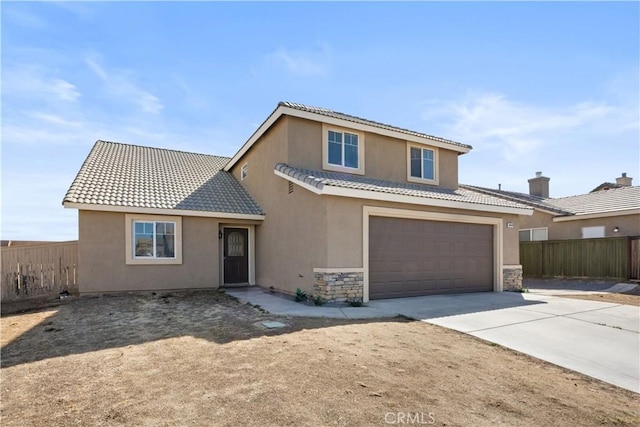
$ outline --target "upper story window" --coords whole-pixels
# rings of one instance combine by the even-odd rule
[[[326,125],[323,125],[323,168],[328,170],[360,174],[364,174],[364,134],[349,130]]]
[[[247,178],[248,174],[248,163],[246,163],[241,166],[240,177],[241,175],[241,180],[245,180]]]
[[[437,157],[438,151],[434,148],[428,148],[412,145],[408,145],[407,156],[408,181],[431,184],[438,184],[437,167]]]

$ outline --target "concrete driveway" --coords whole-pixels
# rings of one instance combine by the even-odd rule
[[[293,302],[290,298],[272,294],[260,288],[228,289],[229,294],[276,314],[296,316],[316,316],[342,318],[371,318],[401,315],[459,331],[530,355],[535,357],[633,391],[640,394],[640,311],[638,307],[594,301],[563,298],[535,293],[481,293],[431,296],[371,301],[364,307],[317,307]]]

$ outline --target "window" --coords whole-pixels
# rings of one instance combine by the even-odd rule
[[[181,218],[150,215],[140,215],[126,214],[125,218],[126,224],[126,264],[181,264]]]
[[[345,132],[343,133],[329,130],[328,133],[329,155],[328,162],[333,165],[334,165],[358,169],[358,135]]]
[[[524,229],[519,230],[519,241],[539,241],[548,240],[548,228],[544,228]]]
[[[408,145],[407,162],[408,176],[407,181],[434,184],[438,184],[437,169],[437,150],[432,148],[426,148],[412,145]]]
[[[175,222],[159,222],[134,221],[134,257],[161,258],[175,258]]]
[[[242,180],[246,179],[248,175],[248,164],[246,163],[242,165],[240,175]]]
[[[605,237],[605,227],[603,226],[594,226],[592,227],[582,227],[582,238],[601,238]]]
[[[323,168],[329,170],[360,174],[364,174],[364,134],[353,131],[331,127],[325,124],[323,127]]]

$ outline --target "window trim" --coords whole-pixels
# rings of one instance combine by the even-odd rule
[[[538,227],[534,228],[530,228],[520,229],[518,234],[519,238],[519,242],[526,242],[541,241],[545,241],[549,240],[548,233],[548,227]],[[534,240],[533,237],[533,231],[536,230],[545,230],[546,237],[543,239]],[[524,232],[522,231],[529,231],[529,235],[530,239],[528,240],[520,240],[520,232]]]
[[[182,264],[182,217],[177,216],[144,215],[132,214],[125,214],[125,263],[128,265],[169,265]],[[175,225],[175,245],[173,258],[163,258],[135,257],[134,247],[135,222],[173,222]]]
[[[323,165],[323,169],[332,171],[363,175],[365,174],[365,136],[363,132],[335,126],[324,123],[322,125],[322,145]],[[337,132],[342,134],[347,133],[357,135],[358,139],[358,168],[354,168],[345,166],[337,165],[329,163],[329,146],[328,135],[329,131]],[[344,137],[343,139],[343,148],[344,146]]]
[[[248,174],[248,164],[246,161],[241,167],[240,171],[240,175],[241,181],[243,181],[247,178]]]
[[[407,181],[417,183],[433,185],[439,185],[439,150],[435,147],[411,143],[407,141],[406,157],[407,173]],[[421,149],[421,155],[423,150],[429,150],[433,152],[434,174],[434,179],[421,178],[415,177],[411,175],[411,149],[413,148]]]

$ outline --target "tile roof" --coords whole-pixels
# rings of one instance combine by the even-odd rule
[[[577,215],[582,215],[603,213],[621,210],[640,209],[640,186],[627,186],[625,187],[613,188],[585,194],[561,198],[547,199],[546,202],[561,209],[569,211]]]
[[[466,185],[462,185],[462,187],[510,200],[519,202],[537,208],[557,213],[559,215],[577,215],[598,214],[640,208],[640,186],[630,186],[614,188],[589,193],[581,195],[571,196],[560,198],[544,198],[527,194]]]
[[[524,204],[536,208],[541,209],[555,213],[559,215],[569,215],[573,213],[548,203],[549,199],[524,193],[506,191],[486,188],[482,187],[461,184],[459,187],[505,199]]]
[[[230,158],[103,141],[97,141],[81,168],[62,202],[111,206],[168,209],[254,215],[262,215],[263,211],[244,188],[230,173],[221,171]]]
[[[365,176],[334,172],[320,171],[292,167],[283,163],[275,164],[275,170],[297,180],[321,190],[326,186],[369,191],[389,194],[468,203],[490,206],[524,209],[531,209],[523,204],[488,195],[465,188],[459,188],[455,190],[434,186],[419,184],[396,182],[382,180],[371,178]]]
[[[467,149],[472,149],[472,146],[443,138],[419,132],[409,130],[354,116],[338,112],[323,108],[310,106],[298,103],[288,102],[280,102],[277,106],[283,106],[299,110],[348,121],[402,133],[409,135],[453,145]]]

